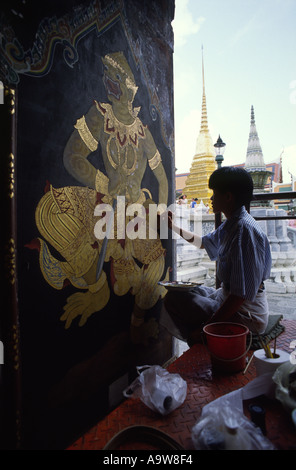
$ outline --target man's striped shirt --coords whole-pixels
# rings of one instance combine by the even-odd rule
[[[230,293],[251,301],[255,299],[257,292],[262,281],[269,279],[272,261],[269,242],[266,235],[256,221],[246,210],[244,206],[236,211],[233,216],[225,221],[213,232],[203,237],[203,244],[211,260],[217,261],[217,276],[224,286]]]

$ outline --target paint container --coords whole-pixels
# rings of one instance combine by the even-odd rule
[[[207,346],[211,355],[211,360],[213,368],[223,372],[234,373],[243,370],[246,364],[246,356],[248,349],[246,346],[246,341],[249,330],[246,326],[239,324],[227,322],[210,323],[204,327],[203,330],[206,336]]]
[[[273,358],[267,358],[264,349],[259,349],[254,352],[254,361],[256,369],[257,377],[266,373],[274,373],[277,368],[284,363],[290,360],[290,354],[284,351],[277,350]]]

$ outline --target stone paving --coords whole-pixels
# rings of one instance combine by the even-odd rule
[[[281,294],[267,293],[268,302],[269,306],[270,314],[282,314],[284,319],[296,320],[296,294],[294,293]]]

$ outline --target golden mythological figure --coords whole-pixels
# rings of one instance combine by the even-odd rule
[[[117,196],[125,196],[126,206],[135,203],[143,204],[148,215],[150,204],[154,204],[149,190],[142,188],[141,183],[148,163],[158,182],[158,203],[167,204],[168,194],[168,182],[159,152],[149,130],[138,117],[139,108],[133,108],[132,104],[137,90],[133,74],[122,52],[105,55],[102,59],[105,68],[103,80],[110,103],[95,102],[88,112],[78,120],[64,150],[64,164],[67,170],[82,186],[74,186],[59,188],[50,187],[38,204],[36,211],[36,223],[42,238],[38,238],[40,246],[39,256],[40,266],[45,279],[53,288],[62,289],[67,281],[77,288],[85,291],[72,294],[68,297],[61,320],[65,322],[65,327],[69,328],[75,318],[80,317],[79,326],[83,325],[92,314],[103,309],[109,301],[111,287],[116,295],[121,296],[130,292],[134,297],[135,301],[131,319],[131,338],[134,343],[146,343],[150,337],[157,337],[158,325],[154,319],[145,322],[145,313],[165,294],[164,289],[157,284],[162,277],[168,278],[165,268],[165,251],[158,236],[153,239],[131,239],[127,236],[119,240],[116,236],[117,227],[114,222],[115,239],[109,239],[103,249],[104,241],[95,237],[94,228],[98,218],[94,216],[94,209],[98,203],[107,203],[114,207]],[[95,168],[88,159],[89,155],[97,149],[100,144],[107,175]],[[109,282],[104,271],[98,269],[98,263],[103,251],[103,261],[111,263],[111,278]],[[62,255],[63,261],[57,259],[52,255],[46,241]]]

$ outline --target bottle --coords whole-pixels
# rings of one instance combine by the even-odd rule
[[[250,416],[253,423],[260,428],[264,436],[265,434],[266,436],[265,416],[265,409],[258,405],[251,404],[249,407]]]
[[[226,450],[251,450],[251,442],[249,436],[247,432],[241,428],[237,427],[233,427],[225,425],[226,432],[225,435],[225,446]]]

